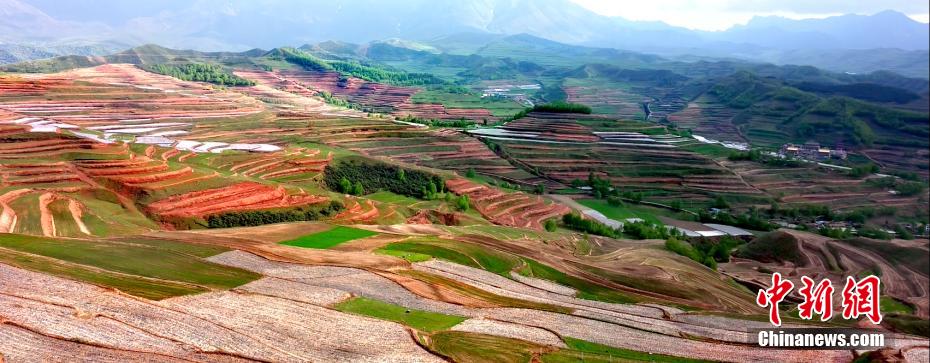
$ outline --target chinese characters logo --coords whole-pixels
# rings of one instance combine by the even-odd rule
[[[878,277],[871,275],[858,280],[852,277],[847,277],[844,287],[841,291],[842,297],[842,315],[844,319],[856,319],[864,315],[874,324],[878,324],[883,320],[880,311],[880,281]],[[817,283],[807,276],[801,277],[802,287],[797,291],[804,301],[798,305],[799,316],[803,319],[812,320],[815,313],[819,315],[821,321],[828,321],[833,316],[833,294],[835,290],[830,280],[824,279]],[[775,272],[772,276],[772,285],[767,289],[760,289],[755,302],[760,306],[769,308],[769,321],[776,326],[781,326],[779,305],[795,287],[794,283],[787,279],[783,279],[781,273]]]

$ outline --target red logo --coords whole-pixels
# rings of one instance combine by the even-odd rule
[[[870,275],[856,282],[853,277],[848,277],[845,286],[842,291],[843,298],[842,302],[844,319],[855,319],[864,314],[873,324],[879,324],[882,320],[882,316],[880,312],[880,279],[873,275]]]
[[[793,288],[794,284],[789,280],[783,280],[780,273],[776,272],[772,276],[772,287],[766,290],[759,290],[756,301],[759,306],[764,307],[769,306],[770,310],[769,317],[771,323],[776,326],[781,326],[781,321],[779,316],[778,305]]]
[[[801,279],[804,286],[797,291],[805,299],[802,303],[798,305],[799,311],[799,316],[803,319],[809,320],[813,318],[813,313],[819,313],[821,321],[828,321],[832,316],[833,311],[832,296],[834,290],[831,281],[825,278],[815,287],[814,280],[804,275]]]
[[[842,291],[842,315],[844,319],[857,319],[864,314],[873,324],[878,324],[883,320],[880,311],[880,279],[873,274],[858,281],[852,277],[847,277],[845,286]],[[833,298],[834,288],[831,281],[825,278],[818,283],[806,276],[801,276],[803,286],[797,291],[804,301],[798,305],[799,315],[802,319],[811,320],[814,314],[820,314],[820,321],[827,321],[833,316]],[[778,305],[795,286],[790,280],[782,278],[781,273],[772,273],[772,286],[767,289],[760,289],[755,302],[762,307],[769,307],[769,320],[775,326],[781,326]]]

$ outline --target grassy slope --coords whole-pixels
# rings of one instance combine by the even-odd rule
[[[476,94],[453,93],[441,90],[423,90],[413,95],[411,99],[415,103],[443,104],[445,107],[454,108],[463,108],[467,109],[476,108],[481,108],[486,109],[494,115],[499,117],[510,116],[524,109],[523,106],[511,100],[494,100],[487,98],[483,98]]]
[[[419,238],[413,240],[393,243],[382,248],[381,251],[403,252],[429,256],[472,267],[483,269],[507,277],[512,270],[520,264],[519,260],[511,255],[465,243],[433,238]],[[415,259],[420,256],[412,255]]]
[[[376,252],[404,258],[411,262],[418,262],[436,258],[471,267],[482,269],[509,278],[511,271],[515,271],[522,275],[551,281],[578,290],[578,298],[618,303],[633,303],[639,301],[628,295],[566,274],[556,269],[525,257],[521,257],[475,245],[457,241],[452,241],[430,238],[421,238],[412,240],[391,243]]]
[[[29,270],[41,272],[65,278],[117,289],[125,293],[140,297],[156,300],[177,296],[206,292],[207,290],[203,288],[186,284],[148,279],[142,277],[105,272],[88,267],[63,262],[59,260],[23,253],[8,249],[0,248],[0,263],[6,264]]]
[[[458,294],[503,307],[534,309],[562,313],[571,313],[572,309],[560,306],[534,302],[498,295],[452,279],[437,275],[425,272],[413,270],[401,270],[398,274],[415,279],[450,290]]]
[[[533,260],[524,258],[525,266],[517,272],[522,275],[551,281],[566,286],[574,288],[578,291],[577,297],[584,299],[601,301],[615,303],[637,303],[638,299],[626,294],[568,275],[549,266],[545,265]]]
[[[257,279],[260,275],[247,271],[215,264],[203,260],[198,257],[210,255],[220,250],[210,247],[204,249],[194,246],[181,248],[178,243],[147,240],[132,244],[129,238],[122,242],[98,240],[57,239],[20,235],[0,234],[0,247],[4,248],[4,261],[20,267],[46,272],[56,275],[120,289],[131,294],[155,299],[214,289],[229,289]]]

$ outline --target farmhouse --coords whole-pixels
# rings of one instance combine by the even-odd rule
[[[813,161],[820,161],[832,158],[837,159],[846,159],[848,155],[846,151],[841,147],[837,147],[836,150],[821,146],[818,142],[810,141],[803,145],[785,144],[782,146],[778,154],[782,157],[789,157]]]

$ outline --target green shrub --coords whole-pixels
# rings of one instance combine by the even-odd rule
[[[574,113],[591,114],[592,112],[591,107],[581,104],[560,101],[556,101],[550,103],[537,105],[533,107],[532,111],[559,113]]]
[[[689,258],[700,263],[702,260],[700,253],[693,248],[689,243],[679,240],[675,238],[670,238],[665,241],[665,246],[668,250],[678,254]]]
[[[558,226],[556,220],[554,219],[549,219],[544,222],[544,227],[547,231],[551,232],[555,232],[556,231]]]
[[[336,71],[343,75],[362,79],[366,81],[406,86],[417,85],[432,85],[445,84],[445,81],[429,73],[410,73],[392,70],[369,64],[363,64],[353,60],[346,61],[338,60],[324,60],[305,52],[291,48],[281,48],[277,49],[285,61],[298,65],[307,70],[316,71]]]
[[[397,194],[426,199],[429,195],[431,182],[434,190],[437,185],[443,185],[443,181],[440,177],[423,171],[405,168],[376,161],[359,158],[349,158],[342,161],[328,165],[324,171],[324,183],[332,190],[339,190],[345,193],[348,186],[352,192],[361,191],[372,193],[382,190],[386,190]],[[398,176],[403,169],[405,180],[401,181]]]
[[[456,208],[461,211],[467,211],[470,207],[470,201],[468,196],[463,194],[464,195],[459,196],[459,197],[456,202]]]
[[[229,86],[254,86],[255,82],[239,77],[224,70],[221,66],[211,64],[193,63],[180,65],[158,64],[141,65],[140,67],[145,70],[151,72],[169,76],[187,81],[192,81],[205,82]]]
[[[331,201],[331,203],[306,206],[288,209],[282,209],[247,211],[229,212],[211,215],[206,218],[208,228],[225,228],[247,226],[254,226],[277,223],[304,221],[311,221],[335,215],[345,208],[339,201]]]

